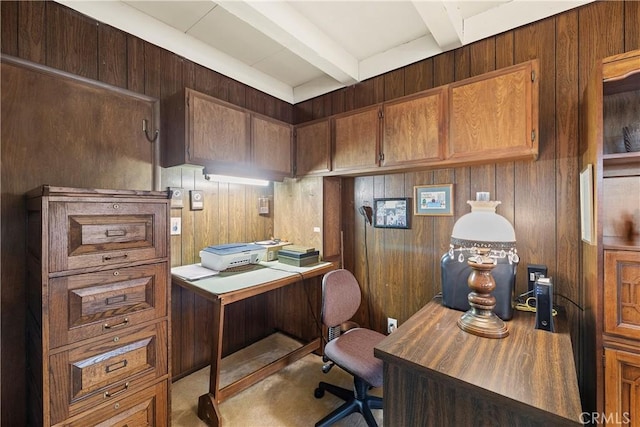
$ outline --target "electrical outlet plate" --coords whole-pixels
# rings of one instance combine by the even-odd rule
[[[390,333],[391,333],[397,329],[397,319],[388,317],[390,318],[387,319],[387,332]]]

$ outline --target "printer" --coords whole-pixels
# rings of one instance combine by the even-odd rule
[[[232,267],[236,267],[251,264],[256,264],[263,261],[266,251],[266,247],[257,244],[237,243],[233,243],[206,247],[199,252],[202,266],[217,271],[222,271]]]

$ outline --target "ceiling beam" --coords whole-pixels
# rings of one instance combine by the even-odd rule
[[[441,52],[453,49],[462,46],[464,41],[464,21],[455,5],[455,2],[447,1],[430,1],[418,0],[412,2],[415,8],[436,42],[441,47]]]
[[[358,60],[314,25],[286,2],[278,2],[244,1],[232,0],[217,2],[220,6],[282,45],[303,59],[344,85],[350,85],[359,81],[359,67]]]

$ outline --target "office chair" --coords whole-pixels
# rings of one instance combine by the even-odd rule
[[[361,413],[369,426],[378,426],[370,409],[382,409],[382,398],[368,395],[367,392],[370,388],[383,386],[383,362],[374,356],[374,347],[386,336],[373,330],[358,327],[350,329],[343,333],[339,332],[341,325],[352,317],[360,307],[361,297],[359,285],[352,273],[344,269],[330,271],[322,279],[322,323],[329,328],[329,338],[324,350],[325,352],[323,372],[327,373],[334,364],[349,372],[354,378],[354,388],[350,390],[327,383],[320,382],[314,393],[316,398],[322,398],[327,391],[343,399],[345,403],[316,423],[316,427],[327,426],[357,411]]]

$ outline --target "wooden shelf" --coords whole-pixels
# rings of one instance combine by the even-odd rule
[[[619,165],[635,163],[640,163],[640,152],[631,152],[627,153],[621,153],[603,154],[603,162],[605,166],[612,165]]]

